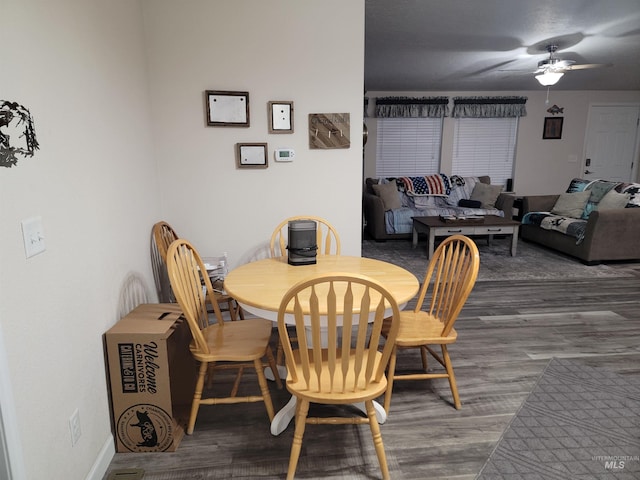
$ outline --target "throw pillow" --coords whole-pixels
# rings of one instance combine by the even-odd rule
[[[630,195],[625,193],[619,193],[614,190],[609,190],[611,191],[607,192],[597,205],[596,210],[604,210],[625,208],[629,200]]]
[[[596,180],[586,187],[585,190],[590,190],[591,194],[589,201],[594,203],[598,203],[605,195],[617,185],[617,183],[610,182],[601,180]]]
[[[572,193],[577,192],[584,191],[589,184],[593,182],[592,181],[578,178],[574,178],[570,183],[569,187],[567,188],[566,193]]]
[[[560,194],[556,202],[551,211],[552,214],[566,217],[577,218],[581,218],[586,204],[592,192],[586,191]]]
[[[368,177],[365,181],[365,186],[366,192],[371,194],[375,194],[375,193],[372,186],[375,184],[380,184],[379,179],[375,178]]]
[[[376,184],[372,185],[375,194],[381,198],[385,211],[393,209],[401,208],[402,205],[397,186],[395,181],[381,184]]]
[[[470,200],[480,201],[483,208],[495,208],[495,204],[498,197],[502,190],[502,185],[489,185],[484,183],[478,182],[474,187],[471,195]]]

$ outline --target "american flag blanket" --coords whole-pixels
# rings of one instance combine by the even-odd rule
[[[409,195],[417,196],[420,195],[435,195],[448,196],[451,190],[451,185],[448,177],[444,174],[433,174],[435,175],[407,177],[400,177],[399,179],[404,188],[405,192]]]

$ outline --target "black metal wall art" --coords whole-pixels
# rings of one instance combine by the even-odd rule
[[[11,167],[17,164],[18,159],[17,154],[26,157],[32,157],[39,146],[35,133],[34,123],[31,115],[28,109],[16,102],[0,100],[0,167]]]

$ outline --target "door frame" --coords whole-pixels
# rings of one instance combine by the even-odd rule
[[[587,147],[588,139],[589,127],[591,120],[593,107],[635,107],[640,109],[640,102],[590,102],[587,114],[587,121],[585,127],[585,131],[581,164],[581,168],[580,172],[584,172],[586,168]],[[636,131],[636,142],[634,147],[633,160],[633,165],[631,173],[631,182],[636,183],[640,182],[638,175],[638,165],[640,162],[640,125],[637,124]]]

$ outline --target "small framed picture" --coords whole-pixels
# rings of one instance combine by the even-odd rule
[[[563,124],[563,117],[545,117],[543,133],[543,139],[561,139]]]
[[[269,133],[294,133],[293,122],[293,101],[270,101],[268,104]]]
[[[236,152],[237,168],[267,168],[268,166],[267,143],[236,143]]]
[[[250,127],[249,104],[249,92],[221,91],[206,90],[207,125],[212,126],[225,126]]]

